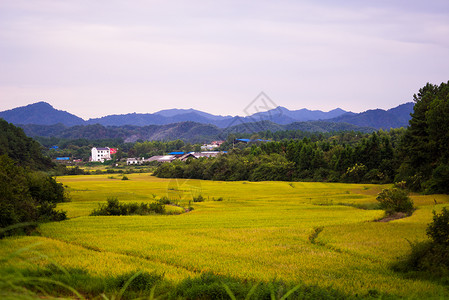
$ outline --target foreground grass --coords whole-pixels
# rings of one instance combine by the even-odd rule
[[[390,270],[389,265],[410,249],[407,240],[424,240],[426,224],[432,220],[432,209],[448,205],[448,196],[412,196],[419,208],[412,217],[387,223],[371,222],[383,216],[383,211],[359,209],[351,206],[374,207],[376,194],[385,186],[326,183],[242,182],[223,182],[159,179],[146,174],[130,174],[128,181],[111,180],[105,175],[61,177],[57,178],[70,188],[73,201],[57,206],[67,211],[71,219],[63,222],[46,224],[40,227],[41,236],[11,238],[0,241],[0,255],[6,255],[29,245],[38,243],[31,252],[25,252],[3,264],[3,269],[9,267],[29,270],[46,266],[52,262],[69,269],[83,270],[89,277],[112,278],[140,270],[161,275],[173,288],[183,283],[188,278],[194,279],[209,274],[242,282],[270,282],[274,279],[281,280],[290,288],[299,283],[305,286],[334,292],[345,297],[385,295],[416,298],[449,297],[448,289],[433,282],[406,279]],[[185,205],[197,194],[203,195],[207,201],[193,204],[195,210],[186,214],[169,216],[88,217],[89,213],[108,197],[115,196],[121,201],[144,202],[167,196]],[[44,254],[51,259],[35,255],[34,251]],[[310,238],[315,232],[319,232],[314,238]],[[219,198],[223,201],[212,201]]]

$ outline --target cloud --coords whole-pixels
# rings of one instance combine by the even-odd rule
[[[84,117],[100,116],[110,113],[127,113],[130,106],[143,113],[171,107],[192,107],[216,113],[237,114],[263,89],[280,105],[295,109],[304,107],[328,110],[338,106],[355,111],[378,107],[388,108],[410,100],[412,94],[428,81],[435,83],[448,80],[449,29],[448,4],[444,1],[419,2],[415,1],[379,1],[373,2],[349,1],[279,1],[240,2],[180,1],[54,1],[47,0],[25,1],[19,0],[0,2],[0,69],[0,87],[5,98],[0,107],[6,109],[14,107],[17,103],[26,104],[45,98],[51,98],[55,107],[59,104]],[[88,112],[80,104],[92,107]],[[70,105],[78,107],[78,112],[70,109]]]

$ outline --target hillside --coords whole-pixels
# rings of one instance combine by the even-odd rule
[[[84,124],[84,120],[74,115],[64,111],[55,109],[49,104],[45,102],[39,102],[22,107],[18,107],[7,111],[0,112],[0,118],[2,118],[8,122],[15,124],[31,124],[48,125],[52,125],[60,123],[69,126],[79,125]]]
[[[408,126],[408,122],[411,118],[409,114],[413,112],[414,103],[410,102],[388,110],[377,109],[373,110],[369,110],[365,112],[357,114],[347,113],[335,118],[330,119],[327,121],[334,122],[343,122],[365,127],[373,127],[379,129],[386,129],[404,127]]]
[[[26,136],[23,130],[4,120],[0,119],[0,155],[6,155],[14,161],[18,165],[37,170],[46,170],[52,167],[52,163],[51,160],[43,156],[40,147],[39,143],[35,141],[31,138]]]
[[[163,125],[135,126],[128,125],[120,126],[104,126],[99,124],[83,125],[68,127],[63,126],[60,124],[48,126],[38,125],[20,125],[28,136],[35,137],[39,136],[46,137],[54,137],[72,139],[77,139],[81,138],[90,139],[105,139],[118,138],[122,139],[126,142],[134,142],[138,140],[159,140],[163,141],[179,139],[191,142],[203,142],[207,141],[213,137],[217,137],[220,133],[220,129],[213,125],[190,122],[180,122],[171,124]]]
[[[374,131],[374,128],[362,127],[345,123],[334,123],[322,121],[301,122],[297,122],[285,125],[281,125],[268,121],[264,121],[249,123],[240,122],[235,125],[223,129],[213,125],[190,122],[189,121],[162,125],[136,126],[127,125],[121,126],[104,126],[99,124],[83,125],[68,127],[59,124],[47,126],[43,125],[20,125],[28,136],[35,137],[39,136],[44,137],[54,137],[70,139],[77,139],[81,138],[90,139],[109,139],[118,138],[122,139],[126,142],[134,142],[138,140],[157,140],[164,141],[180,139],[188,142],[197,143],[201,143],[216,139],[226,139],[229,133],[255,133],[268,130],[274,132],[288,130],[299,130],[309,132],[357,131],[366,133]]]
[[[93,119],[89,119],[86,123],[91,124],[99,124],[107,126],[111,126],[134,125],[138,126],[155,125],[164,125],[173,123],[190,121],[198,123],[211,124],[221,128],[229,127],[239,123],[252,123],[262,121],[270,121],[274,123],[284,125],[299,121],[306,121],[332,118],[343,114],[347,112],[340,109],[336,109],[328,113],[320,111],[312,111],[305,109],[291,111],[283,107],[278,108],[244,117],[236,116],[218,116],[192,109],[174,109],[164,110],[151,114],[133,113],[129,114],[111,115]]]

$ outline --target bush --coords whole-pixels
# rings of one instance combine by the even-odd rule
[[[140,203],[142,204],[134,203],[120,203],[116,197],[112,197],[107,199],[107,204],[100,204],[98,209],[91,212],[90,216],[108,216],[131,215],[137,215],[160,214],[165,214],[165,207],[162,203],[158,202],[147,204],[149,203]]]
[[[449,247],[449,211],[445,206],[442,210],[441,214],[437,214],[434,210],[433,222],[429,224],[426,231],[427,235],[431,238],[433,242],[437,244],[442,245]]]
[[[408,193],[406,190],[399,188],[395,187],[390,189],[384,189],[377,195],[376,200],[380,203],[379,207],[385,210],[387,215],[389,215],[400,212],[405,213],[411,215],[415,209],[413,202],[408,195]]]
[[[205,200],[205,199],[201,194],[195,197],[194,195],[193,198],[193,202],[204,202]]]
[[[410,243],[411,247],[410,253],[401,260],[393,265],[393,269],[397,271],[408,272],[415,272],[414,274],[423,278],[436,280],[448,285],[449,281],[449,211],[444,207],[440,215],[434,212],[433,222],[429,224],[426,231],[431,240],[420,242]]]
[[[160,203],[166,205],[168,205],[172,203],[170,199],[168,197],[164,196],[162,197],[157,201]]]
[[[60,202],[67,201],[67,197],[64,191],[62,184],[57,183],[55,179],[41,172],[34,172],[19,166],[11,159],[3,154],[0,158],[0,228],[6,228],[19,223],[25,223],[43,221],[58,221],[66,218],[65,213],[55,211],[56,203]],[[0,238],[7,234],[9,235],[20,232],[15,230],[9,230],[4,234],[0,234]]]

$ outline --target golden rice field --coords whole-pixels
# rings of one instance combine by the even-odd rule
[[[301,282],[322,287],[331,287],[350,295],[363,294],[374,289],[380,292],[408,298],[449,298],[449,290],[433,282],[408,279],[392,271],[388,266],[410,249],[408,241],[426,240],[425,230],[432,217],[432,210],[438,210],[449,204],[449,195],[411,196],[419,209],[410,217],[385,223],[373,221],[382,217],[384,212],[377,210],[362,210],[348,205],[376,203],[375,195],[387,186],[365,184],[262,182],[225,182],[190,180],[160,179],[147,174],[130,174],[125,182],[117,175],[113,178],[109,175],[68,176],[57,179],[70,189],[72,202],[60,204],[59,208],[67,211],[70,219],[62,222],[40,225],[41,236],[17,237],[0,240],[0,255],[5,256],[23,247],[31,247],[31,251],[23,251],[20,258],[11,259],[7,262],[21,268],[53,262],[65,267],[86,269],[89,273],[102,276],[138,270],[163,272],[166,278],[175,282],[207,272],[244,279],[269,281],[275,278],[290,282]],[[194,194],[206,197],[206,202],[192,203],[193,211],[177,215],[139,216],[87,216],[110,196],[118,197],[120,201],[147,202],[166,195],[186,207]],[[313,242],[309,238],[321,226],[321,231]],[[47,257],[38,257],[36,253],[43,254]],[[214,201],[221,197],[223,201]]]

